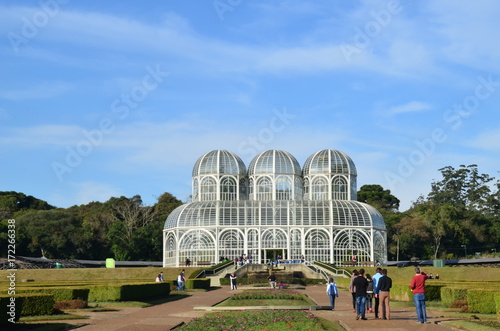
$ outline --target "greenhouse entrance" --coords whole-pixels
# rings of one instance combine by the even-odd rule
[[[281,259],[286,259],[286,249],[263,249],[262,251],[262,255],[264,258],[264,259],[263,263],[266,264],[270,263],[272,261],[276,261],[276,258],[278,255],[281,256]]]

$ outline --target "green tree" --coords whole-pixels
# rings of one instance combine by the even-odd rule
[[[390,190],[384,190],[381,185],[373,184],[368,185],[363,185],[357,193],[357,197],[358,201],[366,203],[371,205],[380,210],[386,211],[395,212],[399,209],[400,200],[396,197],[392,195]]]
[[[81,225],[78,219],[68,212],[64,210],[37,211],[26,214],[17,219],[17,223],[18,233],[25,235],[28,240],[27,248],[24,252],[37,255],[40,254],[50,258],[66,259],[79,257],[80,249],[80,241]],[[24,253],[22,247],[19,253]]]

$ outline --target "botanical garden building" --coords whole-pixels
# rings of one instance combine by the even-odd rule
[[[252,160],[247,169],[240,157],[226,150],[214,150],[203,155],[195,163],[192,174],[192,201],[177,208],[168,216],[163,229],[163,266],[178,266],[188,259],[195,264],[217,264],[222,256],[231,259],[244,255],[250,257],[253,263],[267,263],[279,255],[284,260],[321,261],[338,265],[355,257],[358,262],[368,261],[385,263],[387,259],[386,228],[381,214],[371,206],[357,201],[357,172],[353,162],[349,156],[339,150],[325,149],[312,154],[301,167],[293,155],[282,150],[269,150],[261,153]]]

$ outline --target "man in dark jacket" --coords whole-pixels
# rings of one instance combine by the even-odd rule
[[[382,319],[390,319],[390,307],[389,303],[390,295],[390,290],[392,287],[392,279],[387,276],[387,269],[382,269],[382,276],[379,280],[378,285],[379,295],[381,310]]]
[[[366,298],[367,294],[368,282],[364,276],[365,270],[360,268],[358,276],[354,278],[353,283],[353,287],[355,288],[356,304],[356,315],[357,313],[356,319],[366,320],[365,313]]]

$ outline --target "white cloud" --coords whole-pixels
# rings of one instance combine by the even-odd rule
[[[500,152],[500,130],[491,130],[489,131],[483,132],[473,139],[467,142],[466,141],[466,146],[477,148],[490,151],[495,151]]]
[[[407,103],[395,106],[394,106],[387,110],[387,114],[390,115],[395,115],[407,113],[410,113],[426,111],[432,109],[431,105],[427,103],[419,101],[411,101]]]
[[[1,133],[0,134],[0,145],[16,145],[30,148],[34,148],[46,145],[53,146],[61,146],[75,144],[84,137],[82,134],[82,129],[76,125],[42,125],[38,126],[10,128]]]
[[[47,82],[41,84],[37,86],[32,87],[23,89],[12,90],[5,90],[7,89],[0,90],[0,99],[14,100],[15,101],[29,99],[33,99],[52,98],[57,97],[71,90],[72,86],[66,83],[54,82]]]

